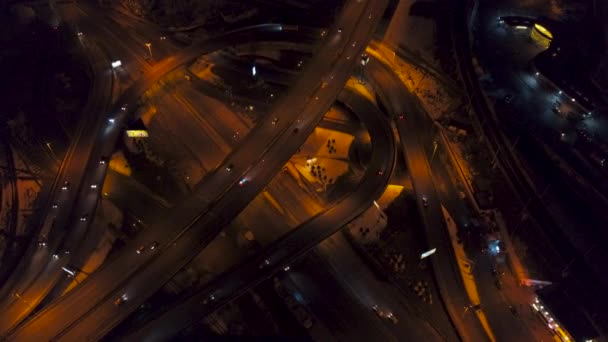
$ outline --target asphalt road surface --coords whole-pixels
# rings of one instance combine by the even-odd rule
[[[82,112],[83,114],[72,141],[56,175],[50,196],[51,200],[46,205],[41,236],[46,236],[46,246],[40,247],[36,238],[27,254],[17,267],[12,276],[3,286],[1,295],[2,301],[0,305],[0,335],[11,328],[29,313],[52,287],[52,283],[47,281],[39,281],[50,276],[57,278],[62,274],[61,267],[64,263],[52,257],[60,247],[65,236],[80,231],[85,232],[88,226],[86,222],[81,222],[73,216],[73,209],[81,206],[83,198],[90,204],[95,202],[95,197],[91,198],[89,189],[80,186],[86,175],[84,165],[99,139],[96,133],[105,123],[103,118],[110,104],[112,83],[112,78],[104,61],[97,56],[87,53],[93,68],[94,80],[90,95]],[[71,182],[67,190],[61,189],[65,180]],[[66,261],[70,256],[62,256]],[[57,208],[51,207],[57,204]]]
[[[298,227],[289,234],[273,243],[256,256],[211,283],[203,289],[166,312],[128,337],[135,340],[163,340],[174,335],[203,316],[212,312],[227,302],[237,297],[281,269],[331,235],[372,205],[373,200],[381,195],[387,184],[395,164],[395,152],[393,136],[390,127],[384,118],[379,118],[376,109],[364,99],[348,92],[339,98],[344,103],[353,107],[368,109],[354,112],[367,115],[361,118],[372,136],[372,158],[361,183],[357,187],[355,191]],[[381,175],[377,174],[378,169],[385,172]]]
[[[18,284],[11,287],[20,294],[18,299],[16,295],[4,297],[12,300],[7,303],[10,307],[2,311],[1,315],[6,314],[7,319],[2,319],[2,332],[6,333],[25,317],[46,295],[65,274],[61,268],[68,265],[75,250],[81,247],[80,243],[87,232],[89,225],[88,215],[94,211],[99,195],[99,189],[91,189],[90,184],[102,184],[107,165],[99,164],[100,157],[110,155],[117,140],[122,134],[123,123],[129,120],[127,111],[121,111],[122,104],[135,102],[141,93],[167,73],[208,51],[212,51],[226,44],[221,42],[223,39],[235,41],[247,41],[251,38],[249,30],[277,32],[276,24],[246,28],[226,35],[195,48],[181,51],[169,60],[159,63],[147,74],[127,91],[118,102],[120,106],[109,112],[116,115],[106,115],[107,111],[97,113],[96,120],[87,120],[88,124],[97,124],[99,135],[95,134],[95,129],[87,129],[87,134],[82,136],[89,140],[79,142],[77,157],[70,157],[74,160],[69,190],[59,193],[63,196],[73,195],[68,198],[79,205],[69,212],[70,206],[61,196],[57,202],[59,209],[65,206],[68,212],[62,212],[67,222],[74,222],[69,234],[59,231],[60,238],[55,238],[52,230],[47,243],[47,248],[37,253],[17,275],[19,280]],[[73,183],[80,179],[85,179],[79,193],[73,194],[78,185]],[[62,228],[59,215],[55,227]],[[79,221],[83,215],[87,215],[87,221]],[[88,160],[88,167],[82,167]],[[103,72],[108,73],[106,65]],[[60,192],[62,183],[57,187]],[[104,98],[110,97],[108,92]],[[68,236],[62,241],[64,235]],[[52,255],[57,254],[57,259]]]
[[[434,277],[445,307],[463,340],[468,341],[484,341],[488,339],[479,322],[474,315],[463,315],[463,310],[469,303],[460,276],[441,210],[441,204],[434,184],[427,154],[418,134],[420,127],[424,127],[425,122],[419,122],[417,116],[408,114],[418,111],[416,107],[412,106],[413,101],[406,100],[413,95],[408,92],[403,84],[391,70],[377,61],[371,60],[366,69],[373,84],[395,119],[403,148],[404,156],[409,169],[421,216],[429,249],[437,247],[437,252],[430,258]],[[423,205],[423,196],[427,201],[427,205]]]
[[[173,238],[156,250],[153,257],[132,258],[108,265],[91,277],[81,286],[40,312],[13,334],[11,338],[63,337],[68,340],[76,338],[95,339],[102,335],[159,288],[179,267],[187,263],[201,246],[209,242],[218,233],[216,227],[229,220],[246,202],[240,204],[265,184],[257,179],[266,180],[263,174],[279,169],[300,144],[306,133],[312,131],[344,83],[362,48],[357,42],[367,41],[376,22],[382,12],[384,3],[371,4],[355,3],[346,6],[337,24],[347,28],[340,33],[335,28],[328,38],[323,50],[315,57],[306,71],[307,77],[301,79],[275,109],[279,117],[291,116],[281,124],[273,125],[269,122],[258,125],[243,143],[244,148],[232,153],[216,172],[209,175],[202,186],[193,193],[200,198],[184,202],[177,214],[178,221],[162,222],[159,227],[175,226],[185,227],[178,236]],[[160,70],[167,72],[189,60],[190,55],[198,56],[206,51],[202,47],[157,63],[154,71],[146,75],[121,97],[120,103],[131,103],[141,94],[140,90],[161,74]],[[265,153],[275,152],[279,148],[287,156],[280,158],[258,159]],[[120,307],[114,306],[114,300],[124,294],[130,299]],[[326,88],[321,91],[320,78],[331,75]],[[227,37],[220,37],[204,47],[220,45]],[[237,185],[244,177],[248,180],[245,187]],[[207,208],[209,204],[213,204],[213,213],[200,208]],[[225,172],[225,166],[234,165],[232,172]],[[160,231],[161,237],[167,237],[167,231]],[[144,272],[136,272],[143,266],[148,266]],[[292,126],[298,115],[303,118]],[[327,64],[328,60],[344,62]],[[198,213],[195,215],[179,215],[182,213]],[[368,20],[368,12],[375,18]],[[275,26],[275,30],[280,32],[280,27]],[[181,248],[171,248],[178,244]],[[99,280],[106,286],[100,286]],[[359,24],[353,29],[358,20]]]

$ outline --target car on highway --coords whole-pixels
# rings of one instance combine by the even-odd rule
[[[276,117],[272,120],[272,124],[275,125],[276,125],[279,119]]]
[[[393,324],[397,324],[398,323],[398,319],[397,318],[392,312],[388,312],[387,315],[387,317]]]
[[[243,186],[248,182],[248,179],[245,177],[241,179],[238,184],[242,187]]]
[[[77,36],[83,36],[83,32],[79,32],[81,31],[77,32]]]
[[[150,246],[150,250],[153,250],[157,248],[159,244],[158,242],[154,241]]]
[[[86,222],[87,220],[87,215],[85,215],[87,214],[83,215],[80,217],[80,221],[82,222]]]
[[[99,164],[102,165],[106,164],[108,159],[107,157],[103,156],[100,159]]]
[[[390,311],[386,311],[379,309],[378,305],[373,305],[372,308],[375,313],[381,318],[390,320],[393,324],[397,324],[398,322],[398,320],[396,316]]]
[[[338,33],[342,33],[342,28],[338,28]]]
[[[425,208],[428,207],[428,198],[426,196],[422,196],[422,201],[423,205]]]
[[[228,164],[226,167],[226,171],[231,172],[233,168],[233,164]]]
[[[69,181],[64,181],[63,186],[62,184],[61,190],[66,191],[64,190],[68,190],[70,183]]]
[[[141,254],[145,249],[145,245],[140,245],[138,249],[136,251],[137,254]]]
[[[377,170],[376,174],[380,176],[384,175],[384,171],[382,170]]]
[[[126,294],[123,294],[123,295],[115,300],[114,303],[115,306],[119,306],[123,304],[124,302],[128,300],[128,298]]]
[[[404,115],[402,114],[400,114],[399,117],[400,120],[403,120],[404,119]]]

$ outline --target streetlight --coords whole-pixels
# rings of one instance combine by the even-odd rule
[[[54,152],[51,146],[51,143],[47,142],[46,141],[46,145],[52,154],[54,155]]]
[[[145,45],[148,49],[149,50],[150,58],[153,59],[152,54],[151,48],[151,44],[152,43],[148,42],[146,43],[145,44]]]
[[[51,158],[54,159],[55,162],[58,162],[58,159],[52,147],[50,142],[46,142],[45,144],[47,147],[49,149]]]
[[[24,299],[18,292],[14,292],[14,294],[13,295],[24,303],[28,306],[30,310],[32,310],[32,306],[30,302]]]
[[[430,161],[431,165],[434,158],[434,156],[438,146],[438,142],[436,140],[432,142],[434,146],[432,156]]]

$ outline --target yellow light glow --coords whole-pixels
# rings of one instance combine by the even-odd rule
[[[127,130],[126,133],[128,137],[137,138],[144,138],[149,137],[148,132],[144,130]]]
[[[535,25],[534,23],[534,29],[536,30],[542,35],[549,39],[553,39],[553,36],[551,32],[547,29],[541,25],[536,23]]]

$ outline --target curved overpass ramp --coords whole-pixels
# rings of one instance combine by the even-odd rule
[[[52,303],[12,333],[8,338],[18,340],[73,339],[96,340],[124,318],[187,263],[217,235],[221,226],[231,220],[283,165],[314,129],[345,83],[364,45],[371,37],[372,32],[386,5],[386,1],[348,2],[336,22],[336,26],[306,70],[305,75],[277,105],[269,119],[255,127],[239,148],[228,156],[215,172],[211,173],[186,201],[167,219],[154,225],[149,237],[162,242],[154,256],[136,258],[133,252],[105,266],[76,289]],[[154,70],[139,81],[121,97],[119,104],[136,101],[149,83],[158,80],[163,74],[221,44],[228,38],[224,36],[210,40],[206,46],[188,54],[181,53],[158,64]],[[116,141],[121,131],[113,127],[127,121],[128,115],[117,107],[114,123],[101,134],[110,141]],[[111,154],[114,144],[107,144],[89,159],[93,164],[101,155]],[[125,293],[130,299],[120,307],[114,306],[114,300]],[[320,86],[321,80],[328,75],[335,77],[326,88]],[[76,243],[82,235],[74,234],[66,243]],[[285,119],[274,126],[270,121],[275,116]],[[89,176],[95,182],[103,178],[103,173]],[[248,178],[247,187],[239,187],[238,182],[244,178]],[[179,233],[168,231],[166,227],[180,227]],[[145,241],[137,239],[130,247],[135,247]],[[226,165],[234,165],[232,172],[225,172]],[[352,47],[353,42],[359,42],[356,48]],[[337,27],[343,27],[342,32],[337,32]]]
[[[396,162],[396,151],[394,139],[390,125],[376,107],[367,100],[349,91],[344,91],[338,99],[353,110],[360,118],[370,133],[372,144],[372,157],[361,182],[356,189],[266,248],[256,256],[223,275],[201,290],[177,303],[166,311],[158,313],[157,316],[128,336],[126,340],[151,341],[160,341],[169,339],[191,324],[225,304],[243,294],[297,259],[328,237],[335,233],[371,206],[374,200],[380,197],[388,183]],[[377,173],[378,169],[385,171],[380,177]]]

